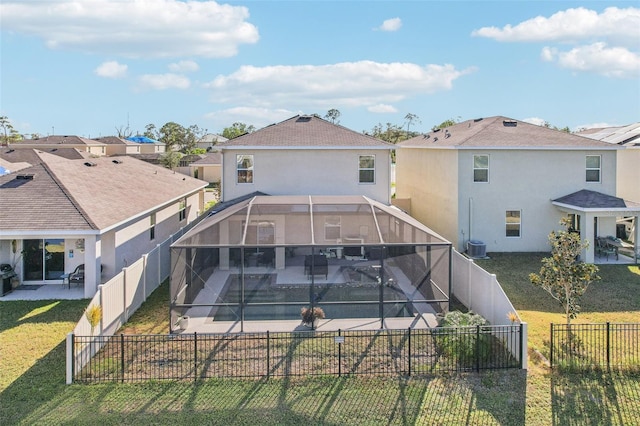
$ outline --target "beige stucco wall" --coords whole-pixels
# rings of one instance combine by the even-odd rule
[[[298,150],[240,150],[226,149],[223,153],[223,200],[230,200],[257,191],[272,195],[363,195],[384,203],[390,203],[390,152],[385,150],[314,150],[310,149]],[[236,174],[236,154],[252,154],[254,158],[254,183],[237,183]],[[359,184],[358,179],[358,167],[359,155],[375,155],[375,184]]]
[[[191,176],[195,176],[195,172],[197,169],[197,175],[198,179],[206,181],[212,183],[218,183],[221,181],[222,165],[208,165],[206,166],[191,166]]]
[[[165,145],[158,144],[152,143],[142,143],[144,144],[140,144],[140,153],[143,154],[163,153],[167,150],[166,149]]]
[[[411,198],[411,215],[442,236],[455,244],[458,227],[457,217],[458,213],[457,183],[458,179],[458,172],[457,151],[449,149],[399,148],[396,152],[396,199]]]
[[[549,247],[547,239],[549,232],[560,227],[559,220],[564,214],[551,204],[551,200],[585,189],[612,195],[616,193],[616,151],[556,150],[459,150],[459,234],[456,240],[460,249],[470,239],[484,241],[488,252],[547,251]],[[473,154],[489,154],[489,183],[473,183]],[[505,237],[505,215],[507,210],[521,210],[521,237]],[[586,155],[602,155],[601,183],[586,182]],[[608,221],[604,221],[603,226],[608,228]]]
[[[617,151],[618,157],[617,179],[618,183],[617,192],[618,197],[631,201],[640,202],[640,147],[628,147]]]

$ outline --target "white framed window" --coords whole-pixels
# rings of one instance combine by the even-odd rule
[[[488,182],[489,172],[489,155],[473,155],[473,182]]]
[[[237,155],[237,183],[253,183],[253,178],[254,160],[253,155]]]
[[[586,182],[601,182],[601,155],[586,155]]]
[[[341,220],[340,216],[330,216],[325,218],[324,230],[325,234],[325,240],[330,241],[338,241],[341,237]]]
[[[506,237],[521,237],[521,210],[507,210],[506,213],[505,226],[506,224]]]
[[[375,155],[359,155],[359,183],[375,183]]]
[[[186,208],[187,202],[186,197],[179,201],[179,221],[182,221],[186,219]]]

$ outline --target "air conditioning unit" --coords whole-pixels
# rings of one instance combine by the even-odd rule
[[[470,240],[467,244],[467,254],[472,258],[482,258],[486,257],[486,245],[484,242],[476,240]]]

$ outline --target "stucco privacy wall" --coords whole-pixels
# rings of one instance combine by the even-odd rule
[[[547,238],[550,231],[559,228],[559,221],[565,214],[551,204],[551,200],[585,189],[611,194],[616,194],[616,152],[595,150],[494,150],[460,150],[459,161],[459,229],[465,231],[464,241],[461,233],[456,240],[460,247],[468,239],[484,241],[487,251],[546,251],[549,247]],[[473,154],[489,155],[489,183],[473,183]],[[521,210],[521,237],[505,237],[505,215],[507,210]],[[601,182],[586,182],[586,155],[601,155]]]
[[[390,156],[388,150],[342,149],[335,148],[327,149],[272,149],[268,150],[252,149],[237,150],[230,148],[226,148],[223,155],[223,199],[230,200],[258,191],[272,195],[362,195],[387,204],[390,200]],[[237,183],[236,174],[236,159],[238,154],[254,156],[253,183]],[[359,155],[375,155],[375,184],[359,184]]]
[[[411,215],[456,245],[456,236],[458,232],[458,201],[456,196],[457,192],[458,172],[457,152],[451,149],[439,150],[425,149],[404,148],[396,150],[397,162],[403,166],[396,168],[396,198],[411,198]]]

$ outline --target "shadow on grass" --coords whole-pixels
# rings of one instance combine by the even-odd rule
[[[71,317],[79,319],[88,303],[86,300],[35,300],[33,301],[10,301],[0,302],[0,333],[20,325],[27,324],[47,324],[55,322],[68,322]]]
[[[640,418],[640,374],[617,374],[605,372],[563,373],[554,372],[551,377],[551,402],[553,425],[579,424],[584,425],[620,424],[618,425],[636,424]]]

